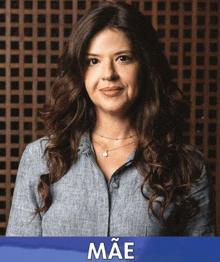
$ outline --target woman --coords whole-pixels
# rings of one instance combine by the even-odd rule
[[[53,86],[49,104],[45,106],[42,115],[46,125],[45,133],[47,137],[30,144],[26,149],[21,159],[7,231],[7,235],[28,236],[157,236],[179,235],[190,236],[215,235],[215,209],[213,192],[201,153],[183,141],[183,134],[185,106],[181,100],[181,92],[172,81],[171,71],[152,26],[141,13],[127,4],[111,3],[104,3],[87,13],[76,25],[63,54],[60,59],[58,76]]]

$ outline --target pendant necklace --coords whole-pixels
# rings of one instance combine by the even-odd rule
[[[124,147],[132,144],[135,143],[134,141],[132,142],[127,144],[113,149],[109,149],[105,150],[105,152],[101,154],[105,157],[108,157],[108,153],[109,151],[113,151]],[[93,141],[97,143],[100,147],[102,147],[98,142],[93,139]]]

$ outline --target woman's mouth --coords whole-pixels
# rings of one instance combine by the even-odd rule
[[[100,90],[102,93],[104,95],[108,97],[112,97],[117,96],[122,92],[123,88],[119,87],[106,87],[108,88],[104,88]]]

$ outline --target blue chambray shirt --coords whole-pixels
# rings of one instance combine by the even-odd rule
[[[28,145],[23,154],[19,167],[6,235],[9,236],[150,236],[179,235],[178,228],[181,228],[182,235],[189,236],[212,236],[216,235],[215,217],[215,205],[213,193],[213,189],[210,185],[207,172],[204,170],[202,176],[203,180],[193,185],[191,189],[191,193],[199,202],[200,212],[184,225],[178,225],[179,221],[177,214],[177,209],[172,202],[167,208],[164,215],[165,220],[163,221],[157,219],[148,213],[148,201],[142,196],[140,186],[143,178],[136,168],[132,164],[132,160],[134,156],[134,150],[125,163],[115,171],[108,183],[107,183],[100,169],[96,164],[94,151],[90,141],[89,133],[85,133],[81,139],[78,151],[78,160],[65,175],[57,182],[51,185],[51,192],[53,197],[52,204],[47,212],[39,214],[34,218],[33,213],[40,205],[37,191],[40,175],[47,171],[46,160],[42,157],[45,147],[48,143],[48,139],[40,139]],[[150,195],[150,190],[146,187],[145,194]]]

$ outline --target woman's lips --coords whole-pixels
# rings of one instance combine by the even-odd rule
[[[104,88],[99,91],[103,92],[101,93],[108,97],[113,97],[119,95],[123,89],[124,88],[118,87],[113,87],[111,88]]]

